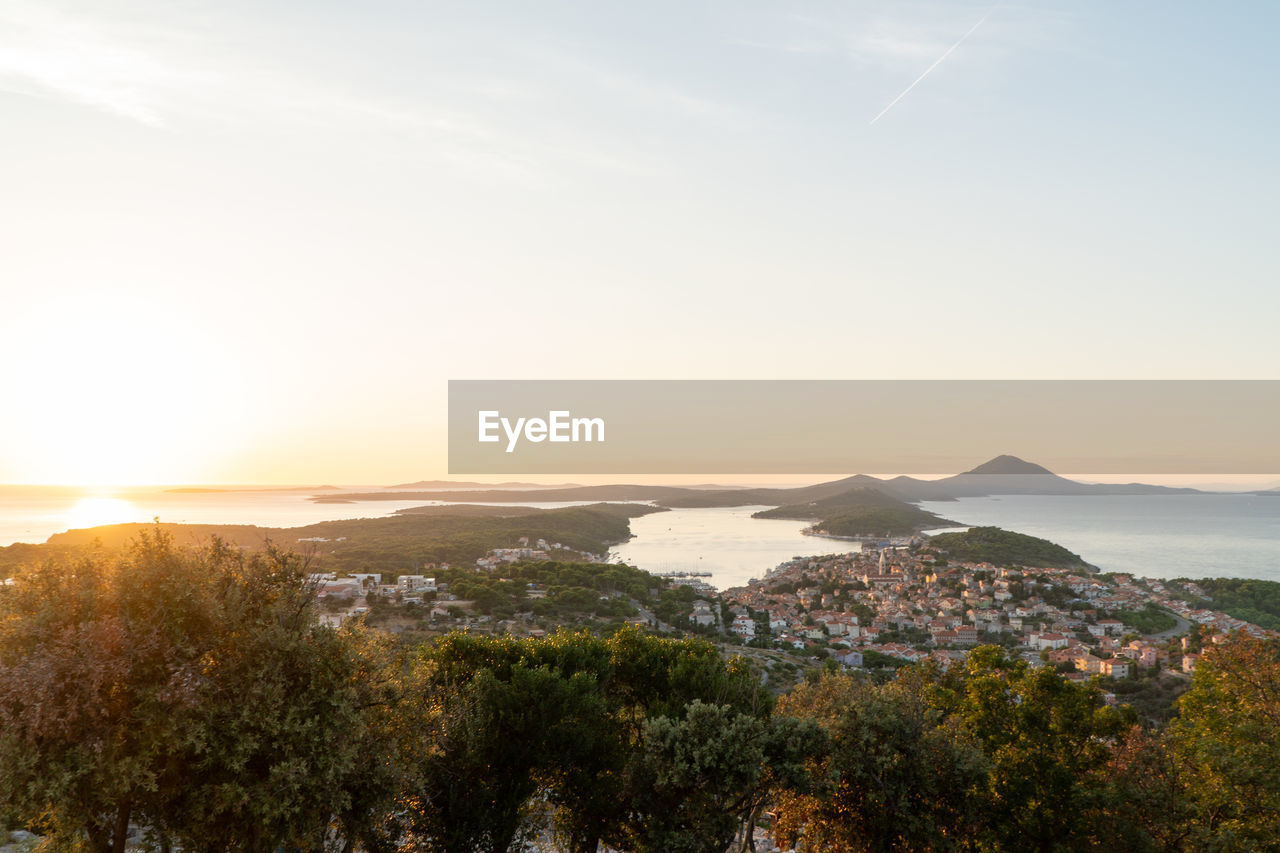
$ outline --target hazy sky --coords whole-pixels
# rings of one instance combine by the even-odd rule
[[[391,482],[443,474],[447,378],[1275,378],[1280,356],[1278,110],[1280,6],[1272,3],[1080,2],[1001,4],[882,2],[561,3],[0,1],[0,482]]]

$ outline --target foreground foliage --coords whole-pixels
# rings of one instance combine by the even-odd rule
[[[374,641],[314,626],[303,564],[297,556],[270,550],[249,555],[217,543],[193,552],[177,551],[163,535],[145,535],[120,559],[86,557],[69,564],[48,563],[24,573],[0,594],[0,801],[65,847],[84,841],[90,849],[120,851],[130,820],[145,821],[164,843],[175,842],[190,850],[269,850],[283,841],[306,847],[321,843],[332,816],[349,808],[351,774],[357,766],[362,710],[374,701],[387,655]]]
[[[338,631],[316,625],[304,561],[279,551],[247,552],[219,544],[182,551],[161,535],[144,535],[124,556],[96,555],[30,567],[0,590],[0,816],[46,834],[53,849],[120,851],[130,822],[145,827],[156,847],[201,850],[505,851],[552,839],[570,851],[721,851],[750,849],[758,825],[802,851],[1076,851],[1242,851],[1280,848],[1280,642],[1239,637],[1207,647],[1175,721],[1162,728],[1142,728],[1131,710],[1107,706],[1098,690],[982,646],[949,671],[910,665],[883,683],[835,670],[803,682],[775,703],[740,658],[727,658],[709,641],[661,638],[626,629],[610,637],[564,632],[539,640],[450,633],[419,649],[405,649],[361,628]],[[625,572],[600,581],[640,597],[648,592]],[[564,573],[551,564],[533,567],[547,583]],[[565,575],[567,585],[591,588],[592,578]]]

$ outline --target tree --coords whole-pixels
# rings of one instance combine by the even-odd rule
[[[516,663],[499,678],[493,670],[482,670],[458,689],[437,690],[428,703],[430,707],[420,745],[420,758],[410,794],[405,801],[408,807],[407,829],[427,851],[506,851],[531,831],[531,800],[552,774],[547,768],[561,758],[557,751],[574,740],[572,736],[602,718],[593,675],[581,672],[565,677],[551,668]]]
[[[406,786],[406,756],[400,749],[405,740],[405,728],[414,718],[402,712],[410,692],[403,649],[387,634],[366,630],[363,624],[349,621],[340,632],[353,667],[347,671],[346,689],[350,691],[350,700],[360,715],[359,724],[345,735],[350,739],[352,756],[342,771],[340,786],[346,795],[336,809],[336,830],[343,843],[342,853],[350,853],[359,846],[369,853],[393,853],[399,849],[391,816],[399,810],[397,800]]]
[[[361,680],[362,666],[348,637],[332,630],[310,626],[307,612],[287,613],[274,606],[262,621],[245,619],[245,628],[212,654],[206,679],[196,690],[197,705],[188,716],[184,741],[174,764],[182,772],[163,781],[161,806],[151,817],[188,851],[270,851],[282,845],[317,850],[326,839],[335,816],[353,814],[361,746],[366,746],[368,684]]]
[[[986,849],[1017,851],[1053,851],[1079,849],[1093,829],[1084,818],[1093,806],[1100,775],[1110,757],[1112,744],[1133,722],[1133,714],[1106,707],[1097,688],[1069,683],[1049,667],[1029,668],[1024,661],[1009,659],[998,647],[984,646],[971,651],[963,671],[948,679],[935,701],[957,718],[961,730],[978,744],[990,764],[981,801],[983,820],[982,843]]]
[[[816,684],[799,686],[780,703],[780,713],[799,715],[820,723],[830,736],[830,747],[815,765],[816,785],[812,790],[784,789],[778,798],[778,840],[811,851],[899,851],[952,849],[971,832],[978,805],[971,792],[984,781],[985,762],[981,751],[930,700],[931,681],[936,674],[912,667],[901,671],[898,679],[883,685],[841,674],[825,674]]]
[[[163,535],[144,536],[119,560],[99,552],[71,562],[49,562],[23,570],[10,586],[0,587],[0,801],[63,845],[74,845],[83,834],[92,850],[122,851],[128,823],[153,797],[184,734],[182,718],[196,706],[192,684],[200,678],[200,657],[216,629],[203,605],[207,591],[204,574],[218,563],[221,555],[203,554],[186,562]]]
[[[70,563],[49,563],[22,572],[12,586],[0,588],[0,803],[50,833],[56,843],[75,848],[83,836],[93,850],[122,851],[129,822],[134,819],[155,829],[162,844],[177,840],[188,850],[269,850],[283,843],[314,848],[322,840],[333,816],[349,806],[344,783],[361,729],[361,665],[344,636],[314,624],[313,595],[302,558],[270,549],[250,555],[217,542],[190,550],[177,549],[166,535],[145,533],[121,556],[99,552]]]
[[[727,709],[740,727],[761,726],[760,749],[777,751],[785,748],[766,723],[769,704],[741,660],[724,661],[715,645],[701,640],[660,639],[626,628],[608,639],[564,631],[540,640],[449,634],[424,651],[415,665],[416,695],[405,714],[420,716],[404,755],[417,755],[403,801],[407,806],[407,831],[427,850],[503,850],[529,833],[551,824],[571,851],[595,851],[601,842],[619,849],[638,849],[656,814],[686,791],[675,784],[660,810],[637,777],[659,773],[661,750],[645,760],[648,736],[683,727],[686,712],[700,702]],[[735,822],[758,791],[748,786],[738,793],[740,802],[730,816]],[[765,773],[758,762],[746,770],[757,781]]]
[[[630,812],[627,833],[620,848],[645,853],[664,851],[720,853],[738,840],[744,849],[754,849],[753,832],[759,813],[781,787],[804,789],[809,785],[808,762],[822,753],[827,741],[816,723],[784,717],[768,719],[694,699],[680,718],[658,717],[645,721],[642,746],[635,752],[627,768],[626,794]]]
[[[1190,690],[1180,699],[1180,716],[1171,724],[1170,735],[1175,753],[1184,764],[1188,788],[1197,813],[1196,843],[1205,850],[1280,850],[1280,731],[1280,640],[1237,635],[1224,644],[1208,648],[1197,664]]]
[[[1203,849],[1194,843],[1195,811],[1188,792],[1182,766],[1172,751],[1167,737],[1163,733],[1145,731],[1141,726],[1134,726],[1115,745],[1112,756],[1100,780],[1100,792],[1090,818],[1101,831],[1097,835],[1113,848],[1144,853],[1179,853]]]

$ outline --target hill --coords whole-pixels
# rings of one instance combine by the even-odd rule
[[[830,535],[834,537],[901,537],[932,528],[944,528],[955,523],[921,508],[873,489],[860,487],[805,503],[798,503],[755,512],[752,519],[819,519],[813,526],[814,533]]]
[[[903,476],[886,481],[882,487],[887,493],[908,501],[939,500],[996,495],[1128,495],[1151,494],[1199,494],[1199,489],[1176,488],[1135,483],[1123,484],[1089,484],[1062,477],[1041,466],[1010,455],[1000,455],[964,473],[935,480],[924,480]]]
[[[884,507],[859,507],[836,513],[816,523],[813,528],[815,533],[842,537],[853,537],[908,536],[924,529],[948,526],[949,522],[932,513],[904,503],[902,508]]]
[[[1017,457],[1009,455],[1000,455],[964,473],[969,474],[992,475],[1044,475],[1055,476],[1052,472],[1040,465],[1028,462]]]
[[[1193,582],[1210,597],[1207,601],[1199,599],[1193,602],[1197,606],[1208,607],[1271,630],[1280,630],[1280,582],[1251,579],[1221,578],[1204,578]]]
[[[911,506],[874,488],[856,487],[835,495],[805,502],[784,505],[754,513],[752,517],[763,518],[798,519],[822,518],[836,511],[858,508],[902,508]]]
[[[1071,568],[1088,569],[1092,568],[1078,555],[1048,540],[995,527],[972,527],[968,531],[937,534],[928,539],[931,546],[946,553],[949,559],[966,562],[988,562],[996,565],[1047,568]]]
[[[833,536],[849,537],[870,536],[899,536],[908,535],[924,529],[942,527],[955,524],[932,513],[871,488],[857,487],[834,495],[803,503],[786,505],[754,513],[753,518],[774,519],[819,519],[813,528],[815,532]]]
[[[835,497],[852,489],[874,489],[899,500],[908,502],[953,500],[957,498],[1010,494],[1073,495],[1198,494],[1200,490],[1133,483],[1125,484],[1088,484],[1062,477],[1041,466],[1010,455],[1001,455],[960,474],[935,480],[928,480],[907,476],[883,479],[862,474],[800,488],[710,491],[653,498],[659,505],[672,507],[768,505],[779,506],[798,505]]]

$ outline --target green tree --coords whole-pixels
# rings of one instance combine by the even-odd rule
[[[756,721],[766,719],[769,703],[741,660],[724,661],[716,647],[706,641],[661,639],[626,628],[607,639],[567,631],[539,640],[449,634],[423,652],[416,666],[419,676],[417,744],[406,751],[419,755],[407,796],[410,832],[429,850],[504,850],[536,827],[553,824],[566,846],[575,851],[594,851],[601,842],[628,850],[649,811],[631,802],[637,788],[624,789],[646,742],[649,720],[660,717],[680,721],[694,701],[714,702]]]
[[[1163,733],[1145,731],[1141,726],[1134,726],[1115,745],[1112,756],[1100,780],[1100,789],[1089,818],[1098,828],[1099,840],[1116,849],[1145,853],[1181,853],[1204,849],[1194,842],[1196,814],[1188,792],[1183,768],[1171,749],[1168,739]]]
[[[1202,850],[1280,850],[1280,731],[1280,639],[1256,639],[1239,634],[1226,643],[1208,648],[1197,664],[1191,689],[1180,699],[1180,715],[1169,727],[1174,750],[1185,766],[1189,791],[1197,812],[1197,843]]]
[[[932,672],[913,667],[903,670],[898,678],[883,685],[842,674],[825,674],[817,683],[800,686],[781,701],[779,713],[800,715],[819,722],[829,734],[831,745],[814,767],[819,783],[811,790],[784,789],[778,797],[778,840],[811,851],[901,851],[954,849],[971,834],[979,805],[972,793],[985,779],[986,762],[978,746],[930,702]]]
[[[492,670],[481,670],[461,688],[438,691],[431,700],[413,792],[405,801],[409,808],[407,828],[428,851],[507,851],[534,826],[530,819],[533,796],[556,774],[549,768],[564,761],[563,749],[575,743],[574,737],[603,716],[594,676],[583,671],[566,677],[550,668],[516,663],[499,677]]]
[[[643,747],[636,753],[628,769],[628,797],[632,813],[628,837],[622,849],[653,853],[664,851],[691,853],[721,853],[739,838],[748,844],[760,809],[778,786],[807,786],[808,774],[805,760],[815,758],[825,744],[819,728],[811,722],[787,718],[762,719],[725,706],[692,701],[681,718],[659,717],[645,721]]]
[[[1097,688],[1069,683],[1050,667],[1030,668],[1024,661],[1009,659],[998,647],[984,646],[971,651],[963,671],[949,680],[936,701],[956,716],[963,732],[980,746],[990,765],[981,802],[983,817],[982,844],[988,849],[1014,851],[1058,851],[1080,849],[1094,830],[1083,817],[1093,806],[1100,776],[1111,755],[1111,744],[1133,723],[1133,716],[1106,706]]]
[[[306,626],[309,615],[299,614],[296,621],[274,609],[273,616],[238,633],[211,656],[205,679],[195,690],[196,704],[186,721],[185,736],[173,767],[181,771],[162,781],[163,799],[151,818],[187,850],[271,850],[283,844],[304,849],[322,845],[333,817],[352,809],[348,774],[358,761],[365,720],[362,716],[362,687],[354,676],[359,671],[348,644],[338,632]]]
[[[213,591],[210,578],[227,568],[229,552],[216,546],[196,554],[180,554],[165,535],[144,533],[125,554],[115,557],[99,552],[71,561],[52,561],[22,570],[11,585],[0,588],[0,801],[66,846],[76,846],[83,836],[92,850],[123,850],[128,822],[145,809],[154,807],[158,790],[186,736],[185,722],[198,706],[196,686],[202,678],[202,659],[220,628],[207,605]]]
[[[122,851],[129,822],[136,819],[190,850],[269,850],[282,843],[311,847],[322,840],[332,817],[346,806],[343,776],[361,725],[355,678],[360,669],[341,636],[315,625],[305,566],[300,557],[271,550],[250,555],[215,542],[199,549],[177,549],[165,535],[144,533],[122,556],[97,553],[71,563],[50,563],[21,572],[13,585],[0,588],[0,810],[10,809],[50,834],[56,845]]]

